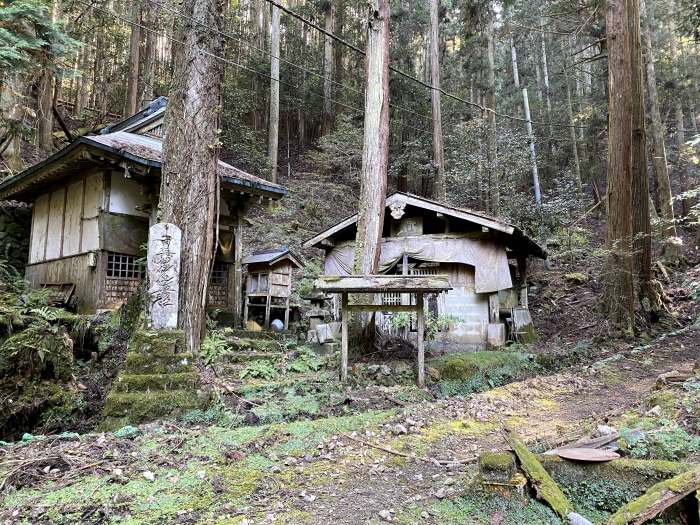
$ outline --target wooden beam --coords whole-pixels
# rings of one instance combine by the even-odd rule
[[[242,317],[241,312],[241,303],[243,299],[243,285],[242,278],[243,274],[242,263],[242,238],[243,234],[242,217],[244,210],[244,206],[243,201],[239,201],[238,203],[234,228],[234,252],[232,304],[234,319],[234,323],[240,327]],[[247,304],[245,307],[244,323],[247,323]]]
[[[350,312],[348,310],[348,294],[343,292],[342,297],[341,324],[341,382],[347,383],[348,365],[348,320]]]
[[[452,289],[447,275],[419,276],[374,275],[352,275],[350,276],[322,276],[314,282],[315,289],[327,292],[370,293],[395,292],[403,293],[428,292],[440,292]]]
[[[367,312],[417,312],[419,308],[415,305],[400,305],[364,304],[362,305],[356,304],[347,305],[348,311]]]
[[[418,375],[417,382],[420,389],[425,387],[424,339],[425,327],[424,297],[422,292],[418,292],[416,297],[417,317],[417,359]]]
[[[489,323],[498,323],[500,320],[500,306],[498,293],[493,293],[489,295]]]

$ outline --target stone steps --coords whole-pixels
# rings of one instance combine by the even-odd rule
[[[238,351],[236,352],[228,353],[221,356],[218,360],[218,364],[242,364],[244,365],[254,361],[266,360],[275,363],[280,362],[285,355],[281,353],[247,351]]]
[[[160,374],[123,374],[118,377],[113,387],[118,392],[142,392],[169,391],[181,389],[195,390],[199,388],[202,383],[198,372],[195,371],[191,372],[183,372]]]
[[[273,353],[282,351],[283,347],[280,341],[272,339],[240,338],[240,337],[231,336],[226,339],[228,343],[234,351],[239,351],[243,352],[247,351],[260,352],[266,352]]]
[[[100,425],[101,430],[112,430],[128,424],[137,424],[164,418],[175,418],[189,410],[206,407],[209,400],[209,393],[201,389],[201,380],[194,363],[193,354],[184,351],[184,333],[179,330],[138,330],[130,340],[124,368],[115,381],[105,402],[104,411],[104,419]]]

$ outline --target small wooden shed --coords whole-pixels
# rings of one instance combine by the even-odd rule
[[[292,288],[292,276],[294,268],[301,268],[302,264],[290,251],[286,245],[278,248],[257,252],[243,259],[242,263],[247,268],[246,289],[244,307],[244,324],[248,325],[249,317],[254,315],[263,321],[264,328],[269,328],[272,320],[280,318],[276,314],[282,310],[284,329],[288,329],[290,312],[290,303]]]

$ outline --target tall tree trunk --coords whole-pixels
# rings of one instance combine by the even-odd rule
[[[500,191],[500,184],[497,167],[497,150],[496,107],[495,55],[495,49],[493,13],[489,13],[490,18],[487,24],[487,56],[488,68],[487,72],[488,88],[488,97],[486,105],[491,110],[487,111],[488,133],[488,145],[487,156],[489,165],[488,170],[489,175],[488,180],[489,193],[488,210],[493,214],[497,215],[499,211]]]
[[[655,186],[656,204],[659,209],[663,225],[664,256],[668,262],[677,263],[680,256],[680,246],[676,241],[677,234],[676,230],[671,188],[665,146],[665,130],[661,119],[657,91],[653,47],[650,21],[645,11],[644,0],[641,1],[641,9],[643,16],[643,33],[646,69],[646,82],[651,122],[651,153]]]
[[[541,205],[541,193],[539,179],[539,174],[536,153],[534,132],[533,131],[529,105],[528,91],[527,88],[523,88],[522,91],[523,103],[523,107],[526,123],[526,128],[528,135],[529,146],[531,159],[531,168],[533,183],[533,188],[536,206],[539,208]]]
[[[639,0],[626,0],[628,13],[628,23],[631,79],[630,89],[631,127],[631,160],[633,227],[633,243],[635,258],[635,268],[638,281],[638,292],[639,302],[648,319],[660,308],[659,295],[655,292],[651,269],[652,249],[652,238],[649,207],[650,199],[647,167],[644,99],[643,65],[641,49],[640,16]]]
[[[676,127],[676,131],[675,135],[677,151],[677,169],[680,188],[681,193],[689,190],[687,175],[684,163],[685,140],[683,107],[681,94],[674,94],[673,99],[673,104],[674,120]],[[678,83],[679,79],[678,64],[678,43],[676,33],[675,23],[672,16],[669,16],[668,29],[670,36],[670,55],[673,71],[674,82]],[[680,200],[681,206],[681,215],[684,220],[690,213],[690,200],[684,198]]]
[[[321,135],[323,136],[329,133],[333,126],[333,101],[332,97],[333,93],[334,59],[334,42],[332,38],[326,35],[324,39],[324,58],[323,109]],[[325,11],[325,30],[332,34],[335,34],[335,9],[334,0],[327,0],[322,4]]]
[[[143,63],[143,68],[140,79],[140,85],[139,106],[144,107],[153,100],[154,96],[155,69],[156,65],[156,35],[152,32],[155,30],[157,18],[151,7],[149,2],[146,3],[144,19],[149,31],[146,31],[146,40],[144,52],[145,56]]]
[[[198,352],[204,328],[209,274],[214,252],[214,224],[218,213],[219,181],[217,170],[219,141],[222,65],[213,55],[221,55],[224,48],[221,36],[224,8],[223,0],[185,0],[182,5],[183,17],[177,22],[176,39],[184,43],[174,48],[175,86],[170,96],[166,112],[168,130],[164,140],[160,204],[163,221],[176,224],[182,231],[182,244],[178,324],[185,332],[188,349]]]
[[[387,178],[389,127],[389,29],[390,11],[389,0],[370,0],[366,11],[368,15],[366,60],[367,78],[365,93],[365,108],[363,153],[354,262],[354,273],[359,274],[376,274],[379,268],[380,246],[385,210]]]
[[[335,85],[335,101],[334,114],[336,117],[341,113],[343,108],[340,102],[340,100],[343,95],[341,86],[343,81],[343,52],[344,46],[337,44],[334,48],[334,68],[333,66]],[[336,12],[335,27],[336,34],[342,37],[343,30],[345,22],[345,0],[335,0],[337,4]]]
[[[53,71],[49,65],[50,57],[46,56],[46,61],[45,66],[39,78],[37,86],[37,120],[36,143],[39,148],[45,152],[50,152],[53,147],[53,114],[52,110],[53,96],[53,87],[54,75]]]
[[[271,21],[270,25],[271,39],[271,47],[270,49],[271,57],[269,122],[268,156],[270,161],[271,173],[270,180],[277,183],[278,138],[279,140],[279,78],[280,30],[280,12],[277,6],[271,4]]]
[[[551,103],[551,94],[549,78],[548,62],[545,38],[545,34],[543,30],[540,34],[541,40],[542,66],[545,101],[546,103],[547,121],[549,122],[548,131],[548,139],[550,142],[550,150],[553,146],[552,138],[553,136],[553,132],[551,124],[551,114],[552,110]],[[544,20],[540,19],[541,26],[544,26]]]
[[[578,191],[582,193],[582,181],[581,176],[577,142],[577,135],[573,113],[573,108],[571,98],[571,90],[568,72],[568,67],[565,67],[565,78],[567,102],[567,111],[570,128],[570,137],[572,145],[572,150],[574,174],[574,178]]]
[[[632,335],[634,325],[634,268],[631,250],[633,226],[631,206],[632,180],[631,151],[632,122],[631,118],[630,89],[632,78],[630,67],[630,46],[627,22],[626,0],[609,0],[607,5],[606,28],[608,55],[608,84],[609,114],[608,137],[608,185],[607,192],[608,214],[606,241],[608,253],[603,272],[604,279],[603,306],[609,318],[624,334]]]
[[[139,77],[140,53],[141,29],[139,25],[141,22],[141,5],[139,0],[132,2],[130,17],[134,23],[131,26],[131,32],[129,44],[129,61],[126,99],[124,109],[124,115],[127,116],[134,114],[138,109]]]
[[[433,88],[431,91],[431,99],[433,130],[433,159],[436,171],[434,189],[434,197],[442,202],[446,202],[446,195],[444,165],[444,157],[441,108],[440,79],[439,38],[439,0],[430,0],[430,14],[431,26],[430,49],[431,79],[431,84]]]
[[[21,155],[21,133],[24,102],[24,84],[21,74],[14,72],[5,76],[4,80],[0,86],[0,114],[4,117],[0,122],[0,166],[0,170],[5,171],[3,161],[12,176],[21,170],[24,166]]]

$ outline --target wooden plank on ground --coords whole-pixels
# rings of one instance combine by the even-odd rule
[[[452,289],[447,275],[419,276],[373,275],[354,275],[350,276],[322,276],[315,281],[314,285],[317,290],[333,293],[343,292],[354,293],[368,293],[393,292],[408,293],[422,291],[427,293],[445,291]]]

